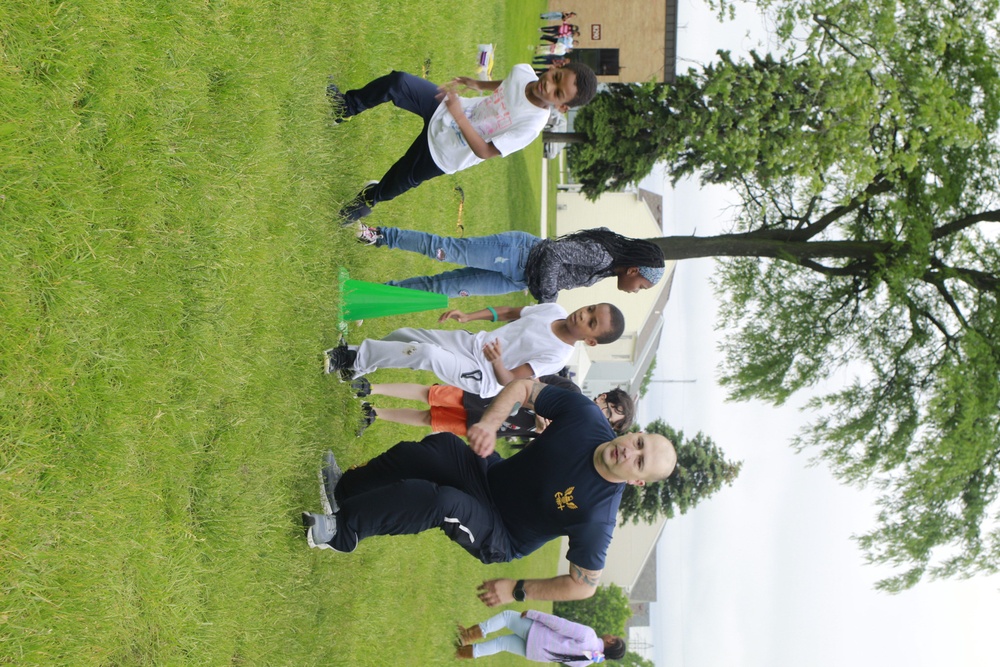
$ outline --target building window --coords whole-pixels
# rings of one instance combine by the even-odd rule
[[[593,69],[595,73],[601,76],[616,76],[620,74],[619,57],[619,49],[615,48],[577,48],[572,50],[569,58],[587,65]]]

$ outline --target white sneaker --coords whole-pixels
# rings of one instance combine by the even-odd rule
[[[355,236],[359,243],[366,245],[376,245],[384,238],[377,227],[368,226],[362,222],[358,222],[356,225],[356,231]]]

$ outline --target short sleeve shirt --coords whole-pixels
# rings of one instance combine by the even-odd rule
[[[492,144],[504,157],[527,146],[541,133],[550,116],[550,108],[537,106],[529,101],[525,93],[526,85],[538,79],[529,65],[522,64],[514,66],[507,78],[488,96],[460,98],[465,113],[478,135]],[[427,139],[430,152],[434,161],[443,172],[450,174],[478,164],[482,159],[476,156],[468,145],[452,115],[442,101],[429,122]]]
[[[552,331],[553,322],[567,317],[567,311],[557,304],[551,303],[524,307],[521,311],[520,318],[492,331],[482,331],[475,334],[471,350],[480,368],[490,368],[491,362],[484,356],[483,349],[486,344],[496,339],[500,340],[502,358],[506,368],[513,369],[526,363],[530,365],[535,376],[557,373],[571,357],[574,347],[559,339]],[[494,396],[504,388],[496,381],[494,374],[485,374],[479,390],[482,397]]]
[[[522,451],[491,466],[488,472],[488,480],[494,502],[507,528],[514,549],[522,556],[530,553],[549,541],[563,535],[569,536],[568,560],[587,570],[603,570],[608,546],[612,537],[624,484],[609,482],[599,475],[593,464],[594,452],[598,446],[616,437],[600,409],[589,398],[554,387],[546,387],[539,394],[535,404],[535,412],[553,421],[543,433]]]

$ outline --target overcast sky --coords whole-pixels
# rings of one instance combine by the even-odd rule
[[[659,546],[659,603],[653,607],[652,621],[658,632],[656,651],[658,667],[788,667],[1000,665],[1000,578],[925,583],[896,596],[875,592],[872,584],[890,572],[866,565],[852,537],[872,527],[875,511],[870,492],[837,484],[825,466],[810,467],[808,455],[796,455],[787,443],[809,416],[798,409],[802,401],[777,409],[761,403],[727,403],[716,382],[718,361],[715,300],[710,283],[714,261],[690,259],[679,264],[670,301],[665,310],[665,333],[658,353],[655,380],[697,380],[693,383],[654,383],[639,409],[641,424],[660,416],[689,435],[703,430],[733,458],[745,461],[738,481],[686,515],[669,522]],[[680,0],[679,71],[687,68],[683,59],[705,63],[719,47],[739,53],[761,45],[762,20],[744,12],[734,24],[720,26],[704,5],[694,0]],[[707,235],[728,229],[730,194],[722,188],[702,189],[694,181],[664,191],[665,233]]]

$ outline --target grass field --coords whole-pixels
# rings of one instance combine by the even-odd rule
[[[420,430],[378,423],[356,440],[358,405],[345,386],[320,373],[321,350],[337,342],[337,270],[346,266],[354,278],[380,280],[439,270],[431,261],[358,245],[337,225],[336,212],[366,179],[378,177],[412,140],[420,121],[392,108],[379,108],[342,126],[332,127],[324,88],[329,74],[346,90],[394,68],[428,74],[436,82],[472,72],[478,42],[497,43],[497,74],[502,77],[534,41],[541,1],[381,2],[235,0],[0,2],[0,453],[0,665],[403,665],[451,663],[454,622],[477,622],[489,613],[473,595],[480,580],[501,576],[551,576],[557,563],[554,545],[514,565],[483,567],[438,533],[368,540],[350,557],[307,549],[298,524],[300,510],[319,508],[315,473],[323,450],[332,447],[344,465],[359,463]],[[514,156],[431,182],[375,210],[374,222],[456,234],[458,185],[465,191],[464,232],[471,236],[512,228],[537,231],[540,201],[540,144]],[[370,320],[349,334],[354,341],[407,324],[430,325],[434,314]],[[518,664],[497,656],[490,664]],[[382,379],[413,377],[383,372]]]

